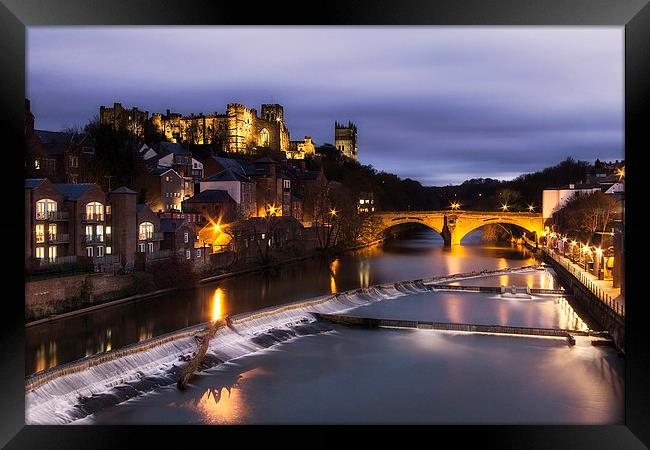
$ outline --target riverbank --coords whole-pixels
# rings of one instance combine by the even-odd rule
[[[155,298],[166,294],[184,289],[191,289],[203,284],[214,282],[238,276],[272,269],[281,265],[293,264],[302,261],[325,257],[329,257],[372,246],[381,243],[384,239],[379,239],[374,241],[325,252],[315,251],[309,254],[275,261],[259,265],[253,265],[247,268],[226,272],[216,275],[204,277],[198,280],[196,284],[189,288],[176,287],[157,290],[100,302],[96,302],[90,306],[80,307],[70,307],[70,303],[65,301],[61,302],[52,301],[48,303],[58,303],[63,306],[57,310],[54,304],[48,304],[49,310],[55,310],[54,314],[28,321],[25,325],[26,328],[35,326],[93,312],[102,309]],[[101,277],[97,273],[86,276]]]

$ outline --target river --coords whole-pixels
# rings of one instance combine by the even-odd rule
[[[186,353],[195,347],[190,338],[130,357],[130,361],[115,360],[108,366],[49,383],[27,397],[27,423],[134,424],[436,423],[441,424],[620,424],[624,422],[624,361],[612,348],[592,346],[590,337],[577,336],[575,346],[568,346],[565,338],[520,336],[408,329],[361,329],[315,322],[308,311],[341,311],[362,317],[585,330],[589,328],[564,299],[555,295],[514,298],[492,293],[400,290],[394,289],[349,295],[301,310],[289,310],[238,322],[217,332],[208,354],[213,366],[195,376],[186,391],[177,391],[170,372],[179,368],[177,356],[165,357],[167,351]],[[395,239],[327,261],[313,260],[262,273],[228,279],[190,291],[68,319],[69,324],[55,323],[31,338],[48,334],[59,361],[113,348],[212,319],[353,288],[441,275],[535,264],[529,251],[518,247],[485,245],[475,232],[460,247],[444,250],[441,237],[427,230],[411,230]],[[519,273],[460,280],[454,284],[507,285],[558,288],[551,271],[530,270]],[[134,376],[126,373],[140,368],[150,375]]]
[[[388,282],[394,282],[477,270],[534,264],[531,253],[521,247],[484,245],[479,232],[470,233],[463,241],[463,246],[445,249],[441,237],[430,229],[409,230],[401,238],[349,253],[329,261],[315,259],[303,261],[265,272],[247,274],[203,285],[196,289],[171,293],[143,301],[108,308],[32,327],[26,328],[26,376],[68,362],[121,347],[209,320],[329,293]]]

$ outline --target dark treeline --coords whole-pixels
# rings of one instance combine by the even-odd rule
[[[590,163],[569,158],[556,165],[534,173],[523,174],[511,181],[504,181],[488,178],[481,178],[468,180],[459,185],[452,185],[441,187],[429,187],[411,179],[402,179],[394,174],[378,171],[369,165],[363,165],[340,156],[334,146],[327,144],[318,148],[325,174],[329,180],[342,182],[354,196],[361,192],[373,192],[378,207],[384,210],[433,210],[448,209],[452,202],[459,202],[463,210],[497,210],[506,203],[509,211],[528,211],[528,206],[533,204],[535,212],[540,212],[543,189],[585,181],[588,173],[593,167]]]
[[[593,167],[590,163],[569,158],[556,165],[534,173],[523,174],[511,181],[501,181],[489,178],[481,178],[468,180],[459,185],[451,185],[440,187],[423,186],[420,182],[408,178],[403,179],[394,174],[377,170],[370,165],[363,165],[342,156],[332,144],[326,144],[316,149],[320,158],[306,160],[308,168],[314,170],[322,168],[328,180],[340,182],[355,199],[362,192],[373,193],[377,207],[384,210],[436,210],[447,209],[452,202],[459,202],[463,210],[496,210],[506,203],[511,211],[524,211],[532,204],[538,213],[543,189],[584,181],[587,174]],[[91,181],[98,183],[107,190],[109,182],[106,174],[111,176],[110,183],[113,188],[122,185],[137,187],[139,176],[144,172],[144,163],[136,153],[142,142],[128,132],[103,125],[95,118],[83,130],[90,134],[96,142],[96,154],[90,170]],[[145,126],[145,141],[154,146],[162,140],[164,136]],[[273,156],[262,150],[252,155],[246,155],[245,159],[253,159],[262,155]],[[211,153],[229,157],[234,157],[219,150],[216,143]]]

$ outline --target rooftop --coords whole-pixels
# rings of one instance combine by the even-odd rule
[[[236,203],[234,199],[229,195],[227,191],[223,190],[205,190],[185,200],[185,202],[192,203]]]

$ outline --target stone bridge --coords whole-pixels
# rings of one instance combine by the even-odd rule
[[[445,246],[458,245],[466,234],[482,226],[490,224],[512,224],[520,227],[532,234],[535,242],[544,230],[542,213],[504,212],[460,211],[386,211],[374,213],[371,217],[374,231],[379,234],[392,227],[406,223],[419,223],[433,229],[443,237]]]

